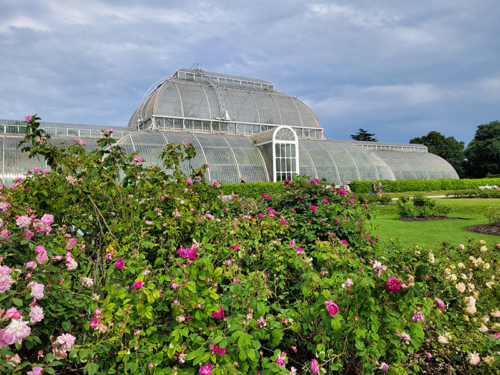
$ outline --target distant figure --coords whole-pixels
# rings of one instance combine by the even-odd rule
[[[245,182],[241,176],[240,181],[240,183],[245,183]]]
[[[381,198],[383,191],[383,187],[385,187],[388,185],[382,185],[382,182],[379,182],[378,185],[378,190],[377,188],[380,199]]]
[[[376,180],[373,180],[372,184],[371,185],[371,191],[374,195],[376,192]]]

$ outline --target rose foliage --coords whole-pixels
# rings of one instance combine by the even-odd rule
[[[93,374],[282,374],[311,373],[332,374],[363,373],[413,374],[433,365],[460,374],[498,373],[500,318],[497,280],[499,246],[471,242],[461,248],[447,245],[433,252],[380,244],[370,224],[371,209],[344,191],[330,186],[326,181],[310,180],[300,176],[285,183],[282,191],[250,200],[236,196],[223,202],[218,184],[204,180],[208,165],[185,172],[180,163],[195,156],[193,145],[166,145],[156,165],[149,165],[136,154],[128,155],[105,130],[94,151],[86,151],[82,140],[55,146],[39,127],[38,117],[30,118],[23,148],[32,157],[44,158],[51,169],[26,171],[26,177],[0,190],[0,256],[0,373],[31,374],[80,373]]]

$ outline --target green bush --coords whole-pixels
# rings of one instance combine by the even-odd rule
[[[435,200],[430,199],[420,194],[416,194],[411,202],[406,201],[398,200],[398,216],[401,218],[415,217],[426,218],[432,216],[447,216],[451,210],[450,206],[442,205],[437,205]]]
[[[496,185],[500,185],[500,178],[485,178],[483,179],[447,179],[425,180],[399,180],[395,181],[383,180],[381,181],[383,185],[388,185],[384,188],[384,192],[395,192],[418,191],[454,190],[461,189],[476,189],[480,186],[484,186],[487,184],[491,186]],[[352,181],[350,185],[351,190],[356,193],[367,193],[371,188],[372,181]]]
[[[272,182],[242,183],[238,184],[222,184],[221,189],[224,195],[229,195],[234,194],[242,197],[251,198],[256,198],[260,197],[264,193],[270,194],[281,193],[283,189],[284,183],[281,181],[276,183]]]
[[[484,215],[488,218],[490,226],[491,225],[500,223],[500,206],[495,206],[497,207],[488,207],[484,213]]]
[[[387,205],[391,203],[392,203],[392,197],[388,195],[382,195],[378,200],[379,203],[383,205]]]

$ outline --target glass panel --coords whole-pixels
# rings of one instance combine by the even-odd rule
[[[78,130],[74,129],[68,129],[68,135],[71,136],[78,136]]]
[[[7,129],[7,133],[18,133],[18,127],[16,126],[8,126]]]
[[[253,128],[253,133],[256,134],[260,132],[260,127],[258,125],[254,125]]]
[[[292,172],[296,172],[296,159],[294,158],[291,159],[292,163],[291,170]]]
[[[286,144],[286,157],[290,157],[291,156],[290,149],[290,144]]]
[[[203,132],[206,133],[211,133],[211,129],[210,122],[206,121],[205,120],[202,124],[203,128]]]
[[[282,171],[286,171],[286,162],[284,158],[281,158],[281,169]]]
[[[296,151],[295,147],[297,147],[293,144],[289,145],[291,146],[291,155],[292,157],[296,157]]]
[[[89,135],[91,134],[90,130],[80,130],[80,136],[85,137],[91,136]]]
[[[280,157],[281,153],[280,155],[280,146],[279,144],[275,144],[276,156],[277,158]]]
[[[285,149],[285,144],[280,144],[281,150],[281,157],[285,157],[286,154],[284,153],[286,152]]]
[[[57,135],[67,135],[67,129],[57,129],[56,132]]]
[[[292,159],[288,158],[286,160],[287,173],[288,172],[292,171]]]
[[[56,133],[56,129],[52,128],[45,128],[47,129],[43,129],[45,130],[47,134],[51,135],[55,135]],[[90,136],[90,132],[89,130],[89,134]]]
[[[276,158],[276,170],[277,172],[281,171],[281,160],[280,158]]]
[[[196,132],[202,132],[202,122],[197,120],[194,120],[193,123],[193,131]]]
[[[228,124],[228,133],[231,134],[235,134],[236,126],[237,125],[233,123],[229,123],[231,124]]]
[[[181,131],[183,131],[183,120],[181,119],[174,119],[173,126],[174,124],[174,130]]]
[[[219,123],[217,122],[212,122],[212,127],[214,132],[218,132],[220,128],[219,127]]]

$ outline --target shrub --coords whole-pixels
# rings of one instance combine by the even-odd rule
[[[388,204],[392,203],[392,197],[388,195],[382,195],[378,200],[380,204],[384,205],[388,205]]]
[[[496,185],[500,185],[500,178],[486,178],[482,179],[447,179],[425,180],[398,180],[394,181],[386,180],[381,181],[383,185],[388,185],[384,188],[384,192],[426,191],[445,190],[470,189],[476,189],[480,186],[484,186],[487,184],[491,186]],[[356,193],[367,193],[371,188],[372,181],[351,181],[350,186],[351,190]]]
[[[488,207],[484,213],[484,215],[488,218],[489,222],[489,225],[492,225],[500,223],[500,207],[496,206],[494,207]]]
[[[447,216],[451,210],[450,206],[442,205],[437,205],[435,200],[430,199],[420,194],[416,194],[411,202],[400,200],[402,199],[398,200],[398,216],[401,218],[417,217],[426,218],[432,216]]]
[[[281,192],[285,183],[281,181],[276,183],[272,182],[243,183],[237,184],[222,184],[221,189],[225,195],[229,195],[234,194],[242,197],[251,198],[256,198],[260,197],[264,193],[273,194]]]

